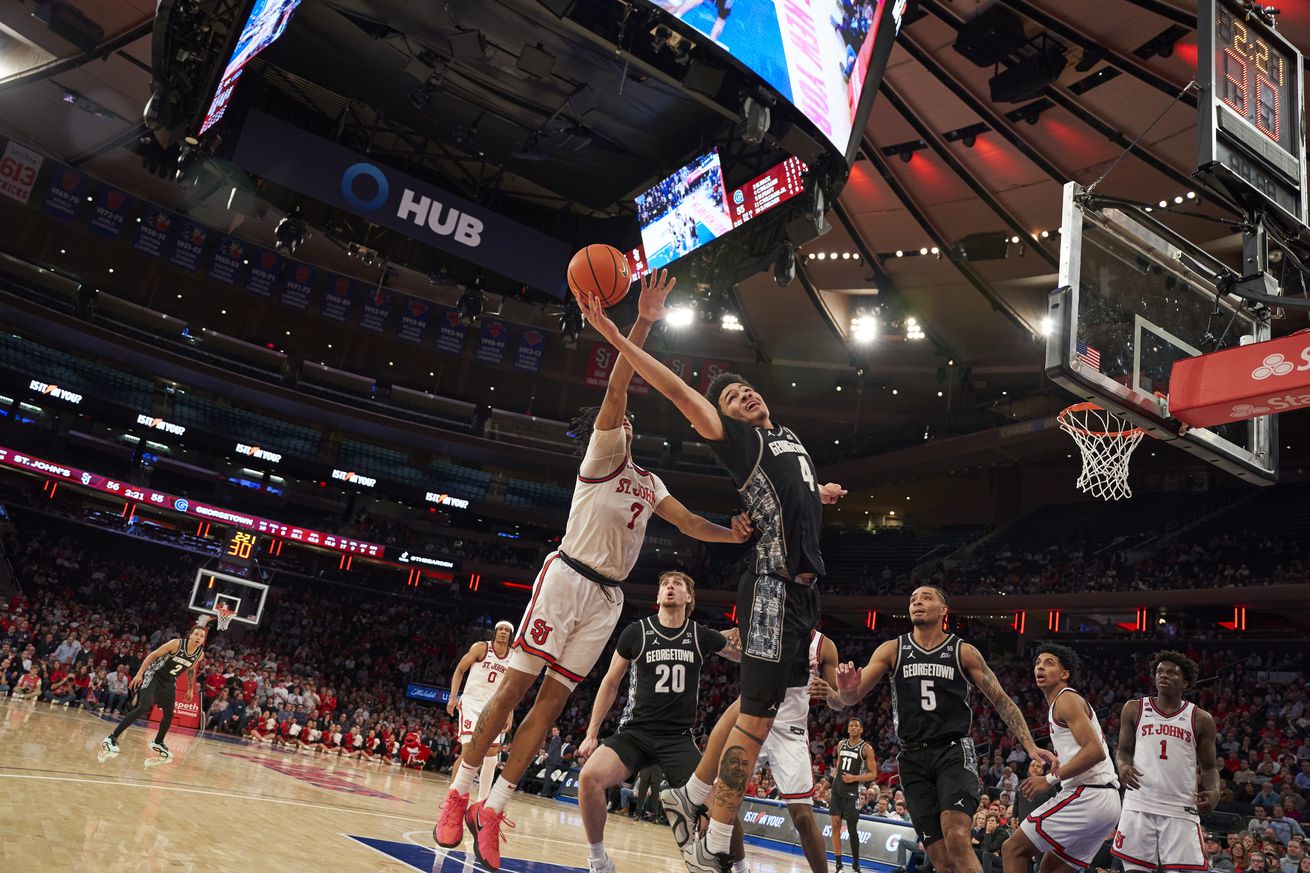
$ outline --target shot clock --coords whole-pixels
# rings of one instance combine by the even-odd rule
[[[233,528],[229,532],[222,545],[220,560],[222,564],[243,568],[249,568],[258,554],[260,539],[258,535],[250,531]]]
[[[1306,226],[1307,214],[1302,53],[1276,31],[1262,12],[1243,0],[1199,0],[1198,9],[1199,54],[1197,79],[1201,87],[1199,130],[1200,172],[1246,208],[1259,210],[1294,230]]]

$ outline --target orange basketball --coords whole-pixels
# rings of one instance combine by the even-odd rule
[[[606,244],[591,244],[576,252],[568,266],[567,279],[570,290],[581,304],[590,296],[597,296],[607,308],[623,300],[627,293],[631,280],[631,274],[626,257],[618,250]]]

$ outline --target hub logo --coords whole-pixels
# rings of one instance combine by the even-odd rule
[[[407,187],[401,196],[395,215],[399,219],[422,227],[439,236],[448,236],[463,245],[474,249],[481,244],[484,225],[482,220],[449,207],[444,207],[440,201],[416,193]],[[340,192],[347,205],[361,213],[371,213],[383,208],[389,199],[390,185],[386,175],[375,165],[365,162],[350,165],[343,173],[340,182]],[[373,191],[371,196],[361,196],[360,189]]]

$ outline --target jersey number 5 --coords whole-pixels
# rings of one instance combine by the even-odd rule
[[[935,710],[937,701],[936,699],[933,680],[921,680],[921,709],[928,711]]]
[[[682,693],[685,689],[685,667],[680,664],[671,665],[659,664],[656,668],[656,675],[655,692],[660,693]]]

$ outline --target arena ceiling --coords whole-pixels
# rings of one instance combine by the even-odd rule
[[[1195,90],[1185,92],[1197,60],[1194,4],[1169,0],[919,0],[920,11],[896,46],[848,183],[830,217],[833,230],[801,250],[802,280],[780,289],[767,273],[745,280],[736,291],[747,334],[726,334],[702,325],[693,341],[697,351],[743,361],[765,360],[853,377],[857,371],[903,386],[874,404],[887,422],[941,414],[952,399],[941,387],[970,377],[970,402],[1005,404],[1018,394],[1045,393],[1049,412],[1063,405],[1067,395],[1042,380],[1042,320],[1057,273],[1061,188],[1070,179],[1086,184],[1100,178],[1136,136],[1142,140],[1099,186],[1102,193],[1155,203],[1199,190],[1190,178],[1196,163]],[[425,46],[441,49],[455,28],[476,23],[512,53],[526,44],[504,22],[551,13],[536,0],[427,4],[403,0],[306,0],[286,36],[265,57],[286,89],[329,115],[342,101],[363,105],[440,143],[452,175],[479,115],[453,83],[440,112],[418,113],[407,99],[426,75],[416,61]],[[107,35],[130,37],[104,58],[35,78],[30,69],[80,53],[32,17],[32,2],[0,6],[0,129],[157,201],[176,204],[173,185],[146,173],[130,150],[150,88],[148,32],[155,0],[78,0],[77,4]],[[580,208],[562,193],[590,174],[606,197],[667,168],[653,162],[657,147],[694,138],[694,128],[712,115],[704,100],[651,85],[638,94],[649,123],[634,127],[631,112],[605,111],[624,100],[625,66],[569,60],[567,44],[546,36],[546,48],[562,59],[544,86],[562,106],[582,82],[596,95],[599,108],[584,117],[592,146],[528,166],[509,155],[524,133],[489,116],[476,129],[478,148],[502,157],[517,191]],[[996,4],[1023,20],[1028,36],[1043,30],[1069,60],[1064,72],[1037,100],[996,105],[988,96],[992,67],[980,68],[952,49],[960,24]],[[928,338],[917,343],[892,334],[861,348],[847,338],[851,318],[880,303],[889,315],[917,318]],[[1239,250],[1239,238],[1223,224],[1172,216],[1175,228],[1227,257]],[[1310,5],[1288,3],[1279,18],[1282,33],[1310,49]],[[1000,257],[963,259],[951,255],[964,240],[1019,236]],[[308,257],[345,272],[358,267],[320,237],[307,248]],[[527,101],[522,76],[501,63],[505,101]],[[420,276],[401,273],[394,283],[410,293],[441,298]],[[497,76],[496,63],[481,58],[466,80]],[[1211,212],[1203,197],[1189,210]],[[1300,329],[1288,318],[1275,331]],[[600,211],[602,197],[582,207]]]

